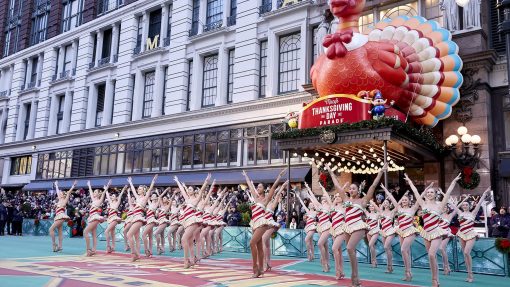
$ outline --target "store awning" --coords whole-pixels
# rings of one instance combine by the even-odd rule
[[[173,178],[177,176],[179,180],[187,185],[201,185],[207,176],[209,171],[182,171],[184,172],[164,173],[160,173],[156,185],[161,187],[172,186],[177,186]],[[230,169],[224,170],[210,171],[213,179],[216,179],[216,183],[220,185],[233,185],[245,183],[245,180],[242,174],[242,169]],[[121,187],[127,184],[127,175],[122,176],[102,177],[96,177],[77,179],[77,183],[76,188],[86,188],[89,179],[93,188],[102,188],[111,178],[112,182],[112,187]],[[272,183],[284,167],[273,167],[271,168],[259,168],[245,169],[252,180],[256,183]],[[24,186],[22,190],[29,191],[52,190],[53,186],[54,180],[47,180],[43,181],[34,181]],[[307,176],[310,172],[310,166],[300,166],[291,167],[291,182],[295,182],[304,181]],[[135,175],[131,176],[135,186],[142,185],[150,185],[153,178],[154,174],[148,174],[144,175]],[[69,189],[75,180],[58,180],[60,189]],[[287,172],[282,179],[287,180]]]

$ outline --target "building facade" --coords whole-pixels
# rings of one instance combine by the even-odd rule
[[[17,187],[33,182],[61,179],[124,176],[128,174],[163,173],[286,166],[286,156],[271,139],[271,133],[286,129],[281,119],[290,111],[296,111],[314,96],[304,86],[310,83],[309,71],[317,54],[316,29],[323,19],[322,15],[327,6],[326,0],[256,0],[252,1],[220,0],[145,1],[113,0],[10,0],[2,2],[0,9],[0,127],[1,185]],[[459,106],[471,110],[471,121],[463,122],[471,130],[482,135],[481,186],[496,185],[501,194],[508,193],[508,183],[498,174],[500,153],[505,151],[497,125],[505,127],[505,121],[492,112],[505,89],[504,59],[497,56],[504,48],[494,27],[497,16],[495,1],[471,1],[479,10],[479,20],[468,22],[463,15],[471,10],[450,5],[456,1],[425,0],[393,1],[368,1],[360,23],[361,31],[378,21],[403,15],[420,15],[446,26],[452,31],[467,69],[472,71],[473,85],[466,94],[476,91],[476,101]],[[446,184],[457,170],[447,161],[436,164],[424,164],[423,178]],[[447,136],[461,124],[453,117],[437,128],[440,137]],[[301,165],[302,158],[292,158],[295,165]]]

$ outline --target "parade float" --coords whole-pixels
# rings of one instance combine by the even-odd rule
[[[322,37],[323,48],[310,71],[313,87],[317,95],[315,99],[303,105],[301,110],[290,113],[286,119],[290,130],[274,135],[280,148],[309,159],[320,168],[327,164],[340,173],[376,174],[386,162],[390,171],[401,171],[413,163],[438,162],[448,151],[440,138],[435,137],[433,129],[438,123],[451,115],[453,106],[460,100],[459,89],[463,82],[461,71],[462,62],[458,54],[458,47],[451,39],[451,34],[437,23],[418,16],[414,17],[400,16],[394,19],[383,20],[361,34],[358,29],[358,21],[365,4],[365,0],[332,0],[329,6],[331,13],[339,20],[335,31]]]

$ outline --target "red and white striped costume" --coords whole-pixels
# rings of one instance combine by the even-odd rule
[[[317,231],[318,233],[329,232],[331,228],[332,225],[330,219],[330,211],[322,208],[320,209],[319,210],[317,216],[318,220]]]
[[[474,221],[475,219],[471,213],[462,212],[459,216],[460,227],[456,235],[463,240],[466,241],[479,237],[474,229]]]
[[[380,232],[383,237],[387,237],[395,234],[395,229],[393,223],[394,223],[394,219],[395,218],[384,215],[381,215],[380,218],[381,227],[381,231]]]
[[[129,206],[128,210],[126,214],[126,218],[124,220],[124,226],[126,226],[126,225],[131,223],[132,222],[132,218],[134,207],[135,206]]]
[[[275,211],[268,209],[265,210],[265,214],[264,216],[268,223],[271,227],[279,228],[281,226],[274,220],[273,216]]]
[[[65,220],[71,219],[70,218],[66,213],[66,207],[64,206],[57,206],[55,212],[54,222],[55,221],[64,219]]]
[[[344,208],[340,207],[335,207],[332,211],[331,216],[332,226],[330,231],[333,238],[334,237],[344,234],[345,215],[345,211]]]
[[[168,218],[168,214],[166,210],[166,208],[162,207],[161,206],[158,210],[157,217],[158,225],[168,225],[170,222]]]
[[[344,229],[346,233],[351,234],[356,231],[365,230],[369,228],[368,224],[363,221],[364,210],[362,206],[356,203],[349,201],[344,202],[345,212],[345,222]]]
[[[227,226],[227,224],[224,220],[224,217],[226,210],[221,210],[220,212],[219,210],[218,217],[219,225],[222,226]]]
[[[453,237],[453,233],[452,235],[450,226],[451,222],[447,219],[443,217],[441,220],[439,224],[440,228],[441,228],[447,232],[447,236],[449,237]]]
[[[172,207],[170,211],[169,217],[170,225],[178,225],[179,223],[179,209],[174,207]]]
[[[424,224],[423,228],[420,232],[420,235],[425,239],[429,241],[433,240],[440,237],[447,235],[447,233],[444,229],[440,228],[439,224],[441,220],[441,216],[436,212],[428,209],[424,209],[422,219],[423,217]]]
[[[122,220],[118,215],[119,212],[118,209],[109,207],[111,208],[108,208],[108,215],[107,222],[110,223],[115,222],[120,223]]]
[[[398,217],[398,226],[396,230],[397,233],[400,237],[405,238],[411,235],[418,233],[417,229],[415,228],[413,223],[414,221],[414,215],[408,212],[403,211],[399,211],[397,215]]]
[[[268,223],[266,219],[265,218],[265,207],[260,203],[256,203],[251,206],[252,215],[250,223],[250,227],[251,226],[253,231],[262,226],[268,225]]]
[[[317,212],[310,210],[311,211],[307,212],[307,219],[304,231],[308,233],[310,231],[315,231],[317,228],[317,224],[316,220]]]
[[[198,223],[202,224],[203,223],[203,219],[204,211],[201,209],[197,208],[196,211],[195,215]]]
[[[105,219],[101,216],[101,211],[100,207],[96,206],[93,204],[91,204],[91,207],[89,211],[89,216],[87,220],[88,223],[91,223],[95,221],[104,222]]]
[[[372,235],[371,236],[379,233],[380,232],[379,223],[379,216],[377,213],[367,212],[366,215],[366,222],[369,226],[369,227],[368,235]]]
[[[146,220],[147,224],[153,224],[151,223],[158,224],[158,222],[156,218],[156,213],[157,209],[155,204],[149,204],[149,207],[147,208],[146,215]]]
[[[186,228],[198,222],[198,221],[196,217],[196,208],[193,204],[187,203],[184,207],[183,212],[180,218],[180,220],[184,228]]]

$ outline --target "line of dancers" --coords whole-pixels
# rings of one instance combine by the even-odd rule
[[[475,217],[490,189],[486,190],[473,207],[468,200],[469,195],[460,200],[450,196],[461,175],[455,178],[445,193],[431,185],[427,186],[421,194],[406,173],[405,178],[416,200],[414,204],[407,193],[397,202],[384,185],[380,185],[386,194],[386,199],[379,207],[373,200],[375,191],[387,167],[381,169],[365,194],[362,193],[365,184],[340,184],[334,172],[326,165],[334,184],[335,192],[332,199],[324,187],[317,182],[323,192],[320,202],[305,182],[306,189],[310,202],[307,207],[299,194],[295,194],[306,211],[305,240],[309,261],[314,259],[313,235],[317,232],[319,236],[320,262],[325,273],[330,271],[327,238],[332,237],[336,279],[345,278],[343,270],[342,246],[345,242],[351,268],[351,286],[361,286],[358,270],[356,247],[365,237],[369,246],[372,267],[377,268],[375,245],[380,235],[387,258],[387,273],[393,273],[392,244],[394,237],[398,236],[404,265],[404,281],[412,281],[410,247],[418,235],[424,239],[428,255],[433,287],[439,286],[437,253],[441,251],[445,276],[450,273],[446,246],[453,236],[450,230],[450,222],[455,215],[459,216],[460,228],[456,235],[460,241],[468,273],[466,282],[473,282],[471,251],[477,238],[474,228]],[[108,225],[106,230],[107,254],[115,251],[115,226],[123,221],[118,215],[121,197],[126,193],[128,197],[129,207],[124,224],[124,235],[126,251],[131,251],[133,261],[140,260],[140,232],[144,245],[145,255],[151,258],[154,235],[156,239],[158,254],[163,254],[165,250],[165,229],[169,227],[167,238],[171,253],[180,244],[184,252],[184,268],[190,268],[202,259],[222,251],[222,232],[225,225],[223,216],[231,202],[225,203],[226,188],[219,192],[217,198],[212,201],[211,196],[215,188],[215,180],[210,184],[210,173],[199,190],[188,186],[174,177],[179,189],[168,188],[161,192],[154,190],[157,174],[148,188],[142,185],[135,189],[131,179],[118,195],[108,193],[111,180],[102,190],[92,190],[89,182],[89,192],[92,200],[87,225],[84,232],[88,257],[96,254],[97,242],[96,230],[98,224],[107,219]],[[274,210],[281,201],[283,192],[287,189],[288,181],[280,185],[280,180],[287,169],[283,169],[267,193],[262,183],[256,187],[247,173],[243,172],[248,188],[252,214],[250,224],[252,235],[250,243],[254,279],[271,270],[270,236],[279,229],[279,224],[274,221]],[[65,207],[75,187],[76,181],[67,193],[59,190],[58,182],[54,182],[58,197],[55,220],[50,229],[54,252],[62,251],[62,224],[69,219],[65,213]],[[420,208],[424,224],[420,231],[413,225],[414,217]],[[100,209],[106,197],[108,204],[108,219],[102,218]],[[55,240],[55,229],[59,230],[58,245]],[[176,199],[179,194],[185,199],[180,204]],[[443,200],[437,201],[438,195],[442,195]],[[89,235],[93,238],[91,247]]]
[[[131,177],[127,179],[128,183],[119,194],[108,192],[111,180],[103,187],[103,191],[97,189],[93,190],[88,181],[88,189],[91,200],[87,225],[84,231],[87,256],[92,256],[96,254],[97,246],[97,225],[105,221],[108,223],[105,234],[107,244],[106,252],[111,253],[115,251],[115,230],[117,225],[124,222],[123,234],[124,234],[125,251],[130,251],[132,255],[132,261],[140,260],[141,240],[143,240],[146,257],[152,257],[153,243],[153,238],[156,237],[156,248],[159,255],[165,253],[165,242],[167,237],[170,253],[181,247],[184,251],[184,267],[189,268],[197,263],[202,259],[222,251],[222,231],[226,225],[222,218],[231,202],[226,202],[226,188],[220,191],[215,199],[211,197],[216,187],[215,180],[210,185],[211,175],[209,174],[200,189],[196,189],[191,186],[187,186],[175,176],[174,181],[179,185],[177,189],[168,188],[161,192],[154,188],[158,176],[155,175],[149,187],[142,185],[135,189]],[[53,225],[49,228],[54,252],[62,251],[62,225],[70,219],[66,213],[66,206],[76,185],[76,180],[71,188],[66,192],[60,190],[57,181],[55,185],[57,194],[56,214]],[[126,192],[128,199],[127,217],[123,221],[119,216],[120,212],[119,208],[122,197]],[[102,208],[105,199],[107,203],[107,218],[101,216]],[[179,203],[177,199],[180,194],[184,198],[184,202]],[[58,242],[57,244],[54,231],[58,229]],[[169,228],[166,238],[164,232]]]
[[[305,240],[309,262],[314,260],[313,236],[316,231],[319,235],[320,262],[324,272],[329,272],[329,256],[327,240],[331,236],[333,240],[332,248],[334,257],[336,278],[341,279],[345,277],[343,270],[342,245],[345,241],[352,271],[351,278],[352,286],[361,286],[356,255],[356,246],[365,236],[369,247],[372,267],[377,268],[375,245],[380,235],[387,258],[387,273],[393,273],[392,242],[394,237],[398,236],[405,270],[403,281],[412,281],[410,249],[417,236],[421,236],[424,240],[431,270],[432,286],[439,286],[437,253],[441,251],[445,276],[450,273],[446,246],[453,236],[450,229],[450,222],[455,215],[459,215],[460,227],[456,235],[459,239],[465,260],[468,274],[465,282],[473,282],[471,251],[478,236],[474,229],[474,221],[483,201],[490,191],[490,186],[478,199],[477,205],[469,203],[470,196],[466,196],[461,200],[452,197],[451,193],[460,179],[460,175],[453,180],[446,193],[430,185],[420,194],[410,178],[405,173],[405,180],[409,185],[416,200],[413,204],[407,192],[398,202],[382,183],[380,186],[386,193],[386,199],[379,207],[372,199],[383,174],[387,167],[382,168],[364,197],[361,193],[364,185],[348,184],[341,185],[333,171],[326,165],[334,184],[336,192],[332,200],[324,187],[318,182],[323,194],[320,203],[305,182],[310,203],[306,207],[302,198],[296,195],[306,211]],[[424,222],[423,229],[419,230],[412,224],[419,208]],[[436,201],[437,195],[442,195],[442,201]]]

